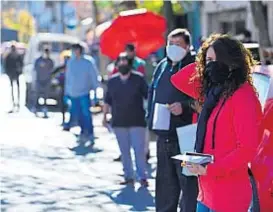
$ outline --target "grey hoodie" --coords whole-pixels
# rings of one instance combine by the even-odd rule
[[[90,90],[95,90],[98,86],[98,70],[94,61],[92,57],[87,56],[83,56],[80,58],[73,57],[68,61],[67,68],[65,75],[65,94],[71,97],[78,97],[83,96],[89,94]]]

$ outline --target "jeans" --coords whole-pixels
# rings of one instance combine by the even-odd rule
[[[197,207],[197,208],[196,212],[215,212],[215,211],[210,209],[202,203],[200,202],[198,202]]]
[[[136,171],[139,178],[143,180],[148,178],[147,177],[145,152],[145,148],[146,128],[144,127],[114,127],[114,131],[118,142],[121,153],[121,158],[123,166],[124,173],[125,175],[125,179],[134,179],[134,172],[132,160],[131,155],[131,146],[133,149],[135,154],[136,164]]]
[[[69,126],[73,126],[72,125],[75,120],[75,118],[78,118],[79,119],[79,123],[81,130],[81,134],[90,138],[93,139],[94,134],[93,125],[92,115],[90,109],[91,104],[90,102],[90,98],[89,93],[88,95],[77,97],[70,97],[71,101],[71,109],[70,111],[71,115],[70,120],[68,124]]]
[[[48,98],[51,85],[49,80],[45,80],[47,81],[36,81],[36,85],[35,83],[36,88],[34,101],[34,109],[33,107],[35,114],[39,105],[39,99],[40,97],[43,98],[44,102],[43,103],[43,111],[46,116],[47,114],[47,100]]]
[[[172,159],[171,157],[180,154],[179,144],[177,139],[170,140],[159,137],[157,144],[157,162],[156,185],[156,195],[155,199],[156,203],[156,212],[176,212],[179,204],[181,212],[196,212],[196,208],[198,191],[198,182],[197,177],[193,176],[188,176],[182,175],[182,169],[180,161]],[[182,198],[180,197],[182,190]]]

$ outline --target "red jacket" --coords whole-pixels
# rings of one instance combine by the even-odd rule
[[[215,132],[215,149],[212,148],[212,140],[213,124],[217,113],[223,100],[220,101],[213,111],[208,121],[206,134],[205,138],[204,153],[210,154],[214,155],[215,160],[213,164],[207,166],[207,175],[199,177],[199,195],[198,200],[205,204],[209,208],[218,212],[246,212],[250,204],[252,192],[247,170],[248,164],[254,157],[261,138],[261,124],[262,115],[261,106],[254,90],[248,83],[245,83],[230,97],[226,101],[219,114],[216,125]],[[197,90],[200,85],[198,78],[190,80],[195,72],[195,64],[190,64],[171,78],[172,82],[177,88],[195,99],[199,97]]]

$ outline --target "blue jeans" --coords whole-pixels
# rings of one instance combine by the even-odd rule
[[[71,109],[70,111],[71,115],[69,123],[69,126],[71,126],[73,121],[77,118],[79,119],[79,123],[81,130],[81,134],[90,137],[88,138],[92,138],[94,135],[93,124],[92,115],[90,109],[91,104],[90,101],[90,96],[88,95],[84,95],[86,96],[75,97],[71,97]]]
[[[125,178],[126,179],[134,179],[134,172],[131,154],[131,147],[133,148],[135,155],[136,169],[137,175],[140,179],[145,180],[147,179],[147,168],[145,154],[145,150],[146,128],[144,127],[114,127],[114,131],[118,142],[121,153],[121,159],[122,161]]]
[[[197,208],[196,212],[215,212],[215,211],[210,209],[202,203],[200,202],[197,203]]]

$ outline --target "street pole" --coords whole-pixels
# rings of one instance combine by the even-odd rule
[[[65,33],[65,27],[64,12],[64,5],[65,1],[60,1],[61,6],[60,4],[61,8],[61,19],[62,33],[66,34]]]

